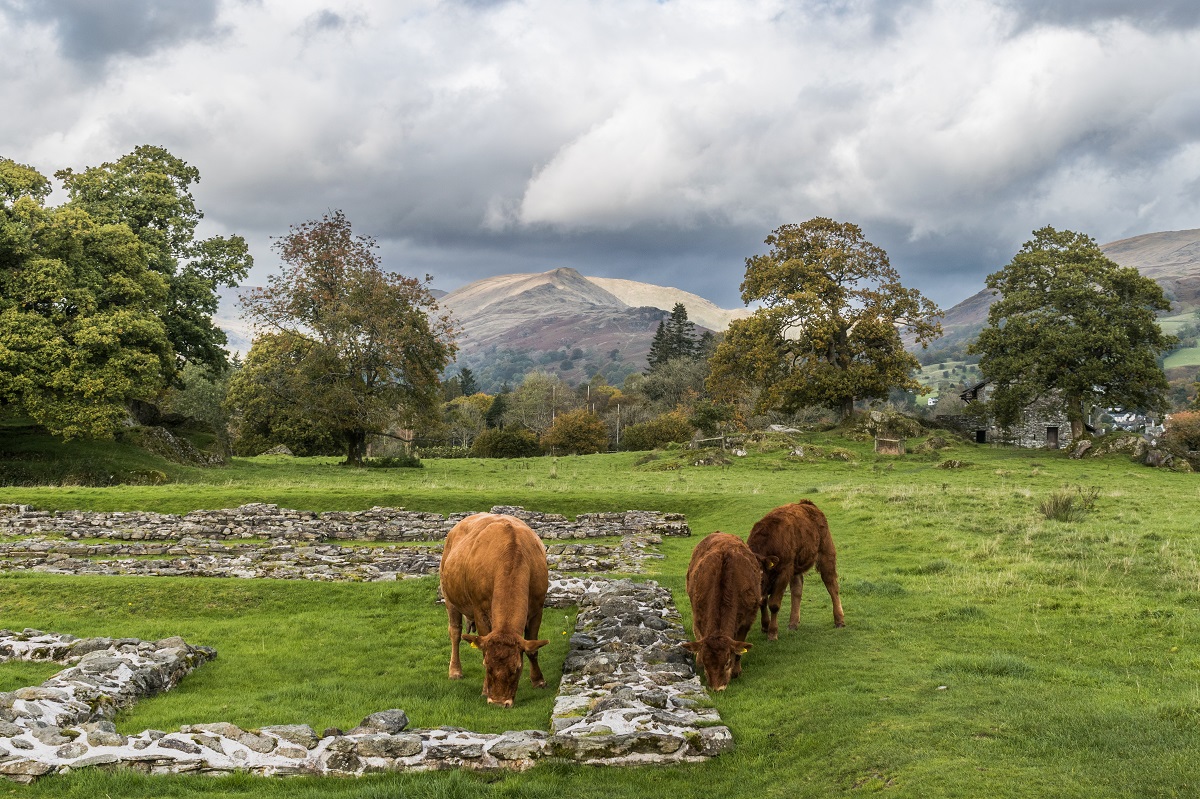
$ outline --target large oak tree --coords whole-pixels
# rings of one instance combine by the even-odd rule
[[[990,403],[997,422],[1005,427],[1017,423],[1024,409],[1040,399],[1057,396],[1064,405],[1075,439],[1083,434],[1087,405],[1096,404],[1160,413],[1166,409],[1167,380],[1156,358],[1170,348],[1174,338],[1163,334],[1156,322],[1156,313],[1171,307],[1159,285],[1132,268],[1121,267],[1105,256],[1093,239],[1083,234],[1046,227],[1036,231],[1007,266],[987,278],[986,285],[1000,297],[989,309],[988,323],[969,352],[980,354],[980,371],[995,384]]]
[[[837,410],[843,418],[851,416],[856,399],[884,399],[892,388],[915,389],[919,386],[910,374],[920,365],[904,348],[899,331],[907,328],[922,346],[940,334],[939,309],[916,290],[903,287],[884,250],[866,240],[859,226],[818,217],[799,225],[783,225],[766,238],[769,253],[748,258],[741,288],[743,302],[763,304],[751,317],[733,321],[711,360],[710,388],[718,397],[731,398],[750,388],[758,389],[756,410],[793,412],[805,407],[822,406]]]
[[[302,413],[314,425],[330,429],[345,444],[348,464],[362,463],[368,434],[385,435],[392,429],[435,416],[440,403],[439,376],[456,353],[453,328],[448,315],[438,315],[438,306],[422,280],[385,271],[379,264],[374,239],[355,234],[343,213],[338,211],[294,227],[274,244],[285,266],[264,288],[254,290],[242,298],[248,314],[258,327],[289,342],[287,347],[272,347],[286,361],[255,372],[244,370],[234,381],[251,380],[255,374],[269,375],[272,380],[259,386]],[[249,395],[254,387],[237,385],[237,391]]]
[[[0,409],[26,415],[53,433],[67,437],[111,437],[126,417],[128,402],[153,400],[175,375],[174,353],[163,321],[169,288],[163,275],[150,268],[147,250],[126,223],[98,220],[78,206],[46,207],[50,182],[30,167],[0,158]]]
[[[99,224],[125,224],[144,245],[149,268],[167,281],[167,299],[159,315],[165,325],[179,368],[186,362],[222,371],[227,365],[226,334],[211,321],[219,302],[217,287],[233,287],[246,277],[253,261],[242,236],[196,238],[196,228],[203,216],[192,196],[191,187],[200,181],[200,171],[161,147],[142,145],[113,162],[75,172],[69,168],[55,172],[69,194],[68,206],[84,210]]]

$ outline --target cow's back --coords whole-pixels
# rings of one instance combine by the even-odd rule
[[[542,607],[548,588],[548,571],[544,544],[526,524],[515,517],[489,513],[479,513],[465,518],[449,532],[444,544],[441,562],[441,583],[444,597],[473,619],[478,611],[489,612],[491,604],[502,595],[507,599]]]
[[[705,537],[694,550],[688,568],[686,585],[693,612],[693,625],[697,638],[715,634],[734,635],[739,629],[748,627],[759,605],[760,591],[762,576],[758,561],[745,542],[731,534],[716,532]]]

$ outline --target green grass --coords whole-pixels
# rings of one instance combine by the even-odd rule
[[[1164,361],[1164,369],[1170,369],[1178,367],[1200,365],[1200,347],[1189,347],[1191,348],[1181,349],[1170,354]]]
[[[318,780],[164,778],[85,771],[13,789],[23,796],[581,796],[855,796],[876,790],[903,797],[1103,797],[1196,795],[1200,771],[1200,616],[1200,541],[1189,509],[1200,501],[1200,477],[1138,467],[1119,455],[1075,462],[1060,454],[957,445],[934,456],[876,457],[869,442],[847,441],[832,433],[806,437],[806,443],[852,450],[855,461],[793,460],[784,445],[759,444],[729,466],[656,471],[634,454],[558,458],[557,479],[550,479],[551,459],[427,461],[424,470],[345,470],[331,460],[248,459],[217,470],[182,470],[177,484],[107,488],[0,488],[0,499],[49,508],[144,509],[175,512],[261,501],[316,511],[390,505],[445,513],[508,504],[564,514],[645,508],[687,513],[695,538],[663,540],[664,560],[647,560],[654,577],[672,590],[691,629],[683,576],[698,537],[717,529],[744,536],[766,510],[805,496],[826,511],[837,546],[847,627],[834,630],[829,600],[818,577],[807,580],[800,630],[769,643],[755,628],[743,678],[713,700],[734,732],[738,751],[703,764],[651,769],[599,769],[547,762],[522,775],[444,773]],[[142,703],[118,720],[125,731],[223,719],[248,726],[295,722],[346,727],[373,710],[403,707],[418,725],[453,724],[477,729],[546,728],[553,694],[524,686],[512,711],[489,708],[479,699],[478,663],[466,656],[467,679],[446,681],[445,615],[433,602],[433,577],[388,585],[38,576],[0,578],[0,627],[32,626],[83,635],[183,636],[221,651],[173,692]],[[1075,522],[1052,521],[1038,509],[1048,497],[1081,486],[1101,489],[1090,512]],[[570,619],[549,610],[543,631],[553,642],[543,663],[549,679],[557,677]],[[936,464],[950,458],[971,462],[968,468],[941,471]]]
[[[1160,317],[1157,321],[1160,328],[1165,334],[1172,335],[1178,333],[1180,329],[1196,324],[1198,320],[1195,310],[1167,317]]]

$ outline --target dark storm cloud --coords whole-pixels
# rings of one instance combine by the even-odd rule
[[[609,0],[603,3],[355,0],[303,0],[193,4],[95,3],[113,18],[110,30],[83,1],[56,5],[0,0],[0,95],[0,138],[11,156],[46,171],[109,161],[143,143],[161,144],[203,172],[196,194],[211,232],[245,234],[257,259],[255,282],[278,265],[268,238],[332,210],[343,209],[358,231],[376,237],[390,267],[409,274],[433,273],[441,289],[506,272],[535,272],[569,265],[586,274],[672,285],[734,308],[747,257],[765,251],[764,237],[777,226],[821,216],[857,223],[870,240],[886,249],[905,280],[945,307],[977,291],[1037,228],[1050,223],[1106,240],[1200,224],[1200,92],[1191,76],[1200,73],[1200,4],[1000,0]],[[109,59],[101,86],[78,80],[78,64],[152,52],[155,57]]]
[[[1019,14],[1021,26],[1044,24],[1070,27],[1091,25],[1104,22],[1121,21],[1151,29],[1194,28],[1200,25],[1200,4],[1194,0],[1050,0],[1004,0],[1004,4]]]
[[[166,3],[155,0],[57,0],[48,3],[38,0],[0,0],[0,11],[21,22],[53,25],[62,54],[68,59],[88,65],[99,64],[116,55],[143,56],[188,40],[209,38],[217,34],[218,0],[190,0]]]

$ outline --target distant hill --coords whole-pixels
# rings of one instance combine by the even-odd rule
[[[461,328],[457,366],[471,368],[482,390],[494,390],[504,383],[517,384],[525,373],[539,368],[558,375],[571,384],[581,384],[599,372],[612,384],[619,384],[630,374],[644,369],[655,329],[677,302],[682,302],[699,329],[724,330],[730,320],[750,313],[744,310],[727,311],[698,296],[678,289],[626,280],[587,277],[568,267],[541,273],[503,275],[486,278],[447,293],[438,303],[451,312]]]
[[[1102,247],[1107,256],[1123,266],[1137,268],[1140,273],[1157,281],[1173,304],[1173,313],[1185,313],[1200,308],[1200,229],[1146,234],[1113,242]]]

